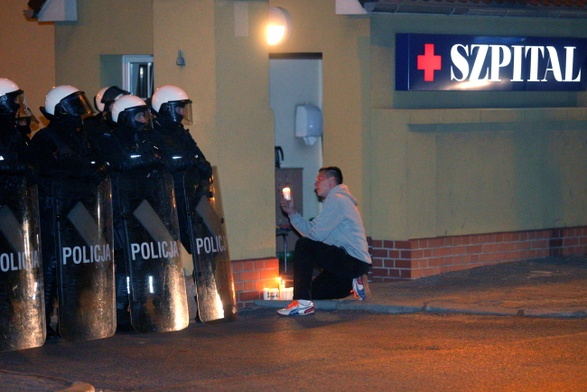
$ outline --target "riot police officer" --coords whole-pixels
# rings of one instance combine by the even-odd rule
[[[213,173],[210,164],[184,124],[192,125],[192,102],[186,92],[177,86],[165,85],[156,89],[151,99],[151,105],[156,114],[153,123],[154,132],[153,137],[154,144],[161,149],[164,158],[170,169],[174,172],[185,170],[189,168],[197,168],[203,180],[208,180]]]
[[[186,221],[187,215],[185,208],[185,190],[184,175],[187,170],[195,171],[198,175],[198,186],[196,198],[207,195],[209,182],[212,174],[212,167],[184,124],[192,125],[192,102],[184,90],[174,85],[165,85],[156,89],[151,100],[151,105],[156,114],[153,121],[154,131],[151,135],[151,140],[161,151],[166,164],[173,175],[182,242],[185,248],[191,253],[188,225]]]
[[[22,136],[30,134],[30,125],[31,121],[36,121],[26,104],[24,97],[24,93],[15,82],[5,78],[0,78],[0,148],[15,153],[20,161],[26,161],[26,155],[28,148],[28,138]]]
[[[37,132],[32,139],[30,144],[32,161],[39,178],[70,177],[85,177],[92,173],[94,169],[90,146],[83,131],[83,120],[93,113],[84,92],[70,85],[61,85],[52,88],[46,96],[45,105],[39,109],[49,121],[48,126]]]
[[[193,277],[196,291],[197,319],[203,322],[234,319],[236,312],[234,289],[230,267],[230,261],[224,228],[219,193],[211,195],[219,189],[212,175],[212,168],[197,144],[183,124],[191,124],[192,110],[191,101],[185,91],[175,85],[165,85],[158,88],[152,96],[151,105],[156,114],[154,121],[154,131],[151,140],[161,150],[167,166],[173,175],[175,195],[182,244],[191,256],[193,264]],[[210,249],[200,246],[204,241],[223,238],[223,245]]]
[[[26,170],[26,163],[28,160],[28,144],[29,140],[26,136],[30,131],[30,123],[32,114],[26,105],[24,98],[24,92],[11,80],[4,78],[0,78],[0,156],[2,157],[0,161],[0,167],[1,181],[4,188],[9,187],[15,181],[20,182],[19,176],[24,174]]]
[[[114,125],[111,114],[111,107],[115,100],[125,95],[129,95],[130,93],[116,86],[107,86],[100,89],[94,98],[94,106],[98,113],[84,121],[84,130],[91,143],[97,138],[100,138],[105,132],[111,132]]]
[[[112,121],[112,132],[104,133],[93,139],[93,145],[99,160],[107,162],[113,175],[138,169],[153,167],[163,167],[159,150],[147,139],[147,134],[152,132],[152,116],[147,104],[137,96],[126,94],[111,103],[110,114]]]
[[[94,98],[94,106],[98,112],[105,114],[110,113],[112,104],[119,98],[124,95],[128,95],[131,93],[116,86],[110,86],[108,87],[104,87],[100,89]]]
[[[40,265],[40,251],[37,189],[26,163],[27,157],[29,125],[33,117],[25,102],[23,91],[11,80],[0,77],[0,252],[4,259],[14,260],[9,267],[6,263],[0,272],[0,351],[21,349],[41,346],[45,340],[45,317],[43,313],[43,286],[42,269]]]
[[[39,122],[27,106],[23,91],[19,87],[16,83],[9,79],[4,78],[0,78],[0,128],[6,131],[16,129],[22,136],[26,136],[27,140],[24,140],[25,144],[28,140],[28,137],[31,133],[31,125]],[[17,146],[20,151],[23,144],[22,142],[17,142],[21,147]],[[14,132],[7,132],[12,134]]]
[[[124,329],[134,329],[141,332],[167,331],[185,328],[187,317],[181,315],[188,310],[185,302],[185,287],[177,247],[178,232],[172,180],[161,158],[160,152],[148,139],[148,135],[153,132],[151,112],[145,101],[135,95],[123,95],[112,104],[111,113],[115,125],[112,131],[104,134],[97,141],[98,156],[109,163],[113,186],[113,202],[114,218],[118,327]]]
[[[83,131],[83,119],[92,114],[92,110],[84,92],[71,85],[60,85],[52,88],[47,94],[45,100],[45,106],[39,109],[49,121],[48,126],[38,131],[33,137],[30,143],[30,149],[31,161],[36,174],[39,186],[39,201],[40,207],[43,256],[43,268],[45,287],[45,301],[47,321],[48,336],[56,336],[56,331],[50,327],[57,291],[57,261],[59,256],[55,233],[55,206],[59,201],[55,194],[56,188],[55,184],[60,180],[66,179],[95,178],[96,183],[101,181],[105,168],[96,165],[92,157],[92,152]]]

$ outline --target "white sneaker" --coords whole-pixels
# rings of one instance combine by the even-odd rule
[[[363,284],[362,279],[362,277],[357,277],[359,278],[354,278],[352,282],[352,290],[355,297],[357,299],[361,301],[365,300],[366,296],[366,291]]]
[[[284,316],[305,315],[313,314],[315,310],[313,302],[308,300],[304,300],[300,299],[301,300],[295,300],[290,303],[286,308],[278,309],[277,313]]]

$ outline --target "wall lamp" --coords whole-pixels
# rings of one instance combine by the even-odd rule
[[[285,41],[289,35],[291,28],[291,19],[289,13],[284,8],[271,6],[269,8],[269,16],[266,31],[267,44],[270,46],[275,46]]]

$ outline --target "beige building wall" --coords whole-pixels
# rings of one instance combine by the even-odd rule
[[[229,241],[231,258],[241,259],[275,256],[273,147],[274,143],[273,116],[269,106],[268,50],[261,29],[268,11],[267,1],[220,1],[154,0],[154,44],[156,85],[177,84],[185,88],[193,101],[195,122],[190,130],[209,161],[218,166]],[[182,50],[186,63],[185,67],[178,67],[175,62],[178,50]]]
[[[218,164],[222,174],[221,181],[232,259],[270,257],[275,255],[274,161],[274,120],[269,104],[269,67],[268,50],[262,27],[266,20],[268,8],[266,1],[252,1],[242,2],[215,1],[215,22],[217,71],[217,118]],[[248,14],[249,32],[245,33],[240,26]],[[247,11],[241,9],[246,4]]]
[[[546,109],[413,109],[373,109],[373,128],[380,131],[373,133],[372,146],[373,156],[389,159],[377,159],[373,166],[372,178],[382,185],[372,189],[373,210],[371,232],[374,238],[395,240],[564,227],[583,226],[587,220],[587,181],[584,174],[587,169],[587,114],[584,108],[550,108]]]
[[[72,22],[56,22],[55,29],[55,50],[56,84],[70,84],[86,92],[86,96],[91,100],[102,86],[100,80],[100,55],[145,54],[153,54],[153,13],[151,1],[137,0],[127,0],[123,2],[115,0],[77,0],[78,21]]]
[[[25,90],[35,91],[36,106],[54,82],[73,84],[86,91],[91,98],[100,87],[100,54],[155,54],[155,84],[181,84],[193,98],[196,121],[191,131],[210,161],[219,167],[232,259],[240,259],[274,256],[273,153],[273,120],[268,101],[268,53],[322,52],[323,56],[324,163],[341,166],[348,184],[360,200],[368,235],[376,239],[401,239],[579,225],[587,223],[586,178],[586,93],[512,93],[394,92],[394,37],[397,32],[474,34],[492,34],[587,37],[585,21],[542,19],[488,18],[404,15],[352,16],[336,15],[333,0],[297,0],[237,1],[203,0],[102,1],[78,0],[79,22],[52,25],[26,24],[26,31],[7,35],[15,64],[0,64],[4,72],[19,70]],[[287,43],[271,49],[265,46],[261,31],[269,5],[287,8],[292,18],[292,33]],[[53,68],[56,76],[35,79],[38,71]],[[174,65],[178,49],[183,51],[186,67]],[[17,23],[3,11],[1,17],[3,32],[7,23]],[[40,41],[39,47],[31,53],[21,47]],[[55,41],[47,30],[55,28]],[[55,56],[50,49],[55,42]]]
[[[217,97],[216,88],[215,24],[214,19],[215,14],[213,0],[203,1],[178,0],[174,1],[157,0],[153,2],[153,50],[155,65],[155,87],[170,84],[178,85],[187,92],[193,102],[193,110],[194,124],[190,126],[190,131],[210,161],[216,162],[218,147],[215,136],[216,106]],[[180,49],[185,60],[185,66],[176,65],[177,56]]]
[[[291,17],[291,35],[285,43],[271,49],[271,53],[300,53],[309,52],[322,53],[323,85],[323,164],[339,166],[351,191],[359,200],[359,207],[365,214],[370,207],[367,201],[369,196],[369,183],[367,167],[370,163],[368,158],[370,154],[367,142],[368,133],[369,99],[368,87],[369,75],[369,19],[365,17],[351,17],[335,14],[335,0],[271,0],[269,5],[281,7],[288,11]]]
[[[327,0],[256,1],[164,1],[154,0],[154,48],[156,68],[156,84],[181,83],[193,98],[196,121],[191,130],[209,160],[219,166],[232,259],[274,256],[275,243],[273,185],[273,152],[274,140],[273,117],[269,107],[268,64],[269,53],[323,52],[324,120],[324,163],[341,166],[350,187],[361,201],[367,198],[364,156],[368,147],[365,142],[366,122],[362,98],[369,61],[368,50],[369,20],[335,15],[334,2]],[[290,38],[284,44],[270,48],[265,44],[263,30],[269,6],[279,6],[288,10],[292,21]],[[186,67],[177,67],[174,61],[180,48],[186,60]],[[369,208],[363,202],[360,208]]]
[[[581,226],[587,223],[587,179],[584,174],[587,167],[587,111],[584,106],[586,92],[394,92],[395,33],[476,34],[483,35],[514,35],[587,37],[587,25],[581,20],[525,19],[523,24],[512,18],[489,18],[380,15],[372,18],[372,96],[373,102],[370,145],[372,153],[365,161],[371,160],[371,211],[369,232],[374,238],[400,240],[457,235]]]
[[[2,12],[0,12],[0,77],[4,77],[12,80],[24,90],[28,105],[37,118],[41,119],[39,107],[44,105],[45,95],[55,83],[55,54],[54,50],[55,42],[54,23],[39,23],[35,20],[28,21],[23,14],[23,10],[27,9],[26,2],[12,1],[5,1],[2,5]]]

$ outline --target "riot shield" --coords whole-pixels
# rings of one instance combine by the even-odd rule
[[[92,340],[113,336],[116,330],[113,244],[111,179],[107,178],[97,185],[89,179],[65,179],[52,182],[52,191],[55,219],[55,232],[57,264],[59,334],[69,340]]]
[[[196,299],[198,307],[198,319],[204,323],[235,320],[236,316],[236,300],[223,212],[217,167],[213,167],[212,181],[207,191],[202,192],[202,187],[206,187],[200,180],[198,173],[194,170],[187,170],[184,175],[184,201],[186,208],[186,217],[190,239],[190,250],[194,266],[194,277],[196,288]]]
[[[41,259],[40,229],[37,187],[23,177],[9,176],[2,175],[0,179],[0,351],[17,350],[43,346],[46,336],[46,326]]]
[[[189,318],[183,269],[179,255],[179,230],[171,174],[161,171],[138,170],[116,175],[114,188],[115,192],[115,227],[117,240],[121,242],[122,249],[117,258],[117,265],[124,264],[120,271],[127,276],[118,277],[118,287],[124,289],[124,281],[128,282],[127,287],[129,299],[130,321],[134,330],[141,332],[161,332],[176,331],[186,328],[189,324]]]

